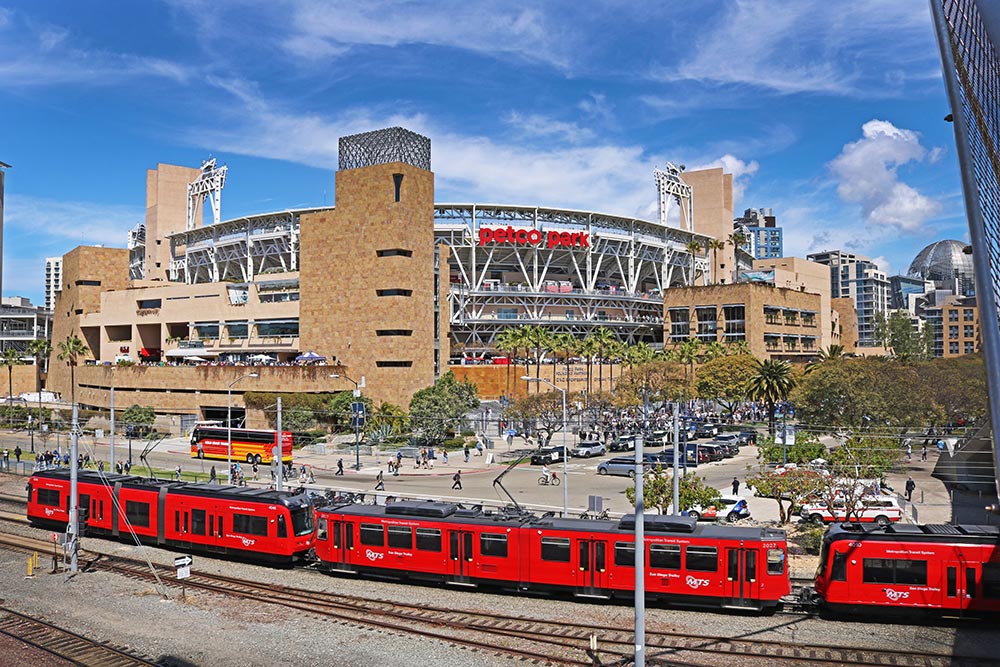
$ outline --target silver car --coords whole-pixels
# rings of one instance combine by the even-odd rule
[[[614,475],[635,477],[635,457],[616,457],[598,464],[597,469],[598,474],[603,475]],[[644,471],[647,472],[652,469],[652,465],[648,460],[644,464]]]
[[[577,457],[588,458],[592,456],[599,456],[606,453],[606,448],[601,442],[595,441],[585,441],[577,443],[579,444],[571,450],[571,455]]]

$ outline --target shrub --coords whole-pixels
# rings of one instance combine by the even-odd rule
[[[792,539],[808,553],[814,555],[818,555],[821,549],[823,536],[825,535],[826,528],[822,526],[813,526],[799,530],[801,531]]]

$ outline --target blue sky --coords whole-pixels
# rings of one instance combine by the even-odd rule
[[[919,249],[938,239],[967,237],[951,124],[941,121],[948,110],[927,0],[634,2],[630,1],[468,2],[278,0],[267,2],[201,0],[11,3],[0,2],[0,161],[9,162],[2,291],[42,301],[44,260],[86,243],[124,246],[127,230],[144,218],[145,171],[160,162],[196,167],[211,154],[230,168],[222,200],[222,218],[332,202],[337,139],[346,134],[399,124],[431,137],[437,200],[558,206],[657,219],[653,169],[668,160],[694,168],[723,165],[737,177],[736,209],[771,207],[785,230],[786,255],[840,248],[878,258],[884,271],[904,272]]]

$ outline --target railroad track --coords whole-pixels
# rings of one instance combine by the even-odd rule
[[[283,586],[199,572],[180,583],[174,579],[172,570],[160,567],[160,580],[168,585],[271,604],[340,621],[462,645],[475,650],[549,664],[580,665],[622,665],[630,663],[635,644],[632,633],[585,624],[554,622],[540,619],[430,607]],[[995,659],[883,649],[853,649],[835,645],[803,644],[743,638],[734,638],[646,629],[647,663],[665,665],[730,665],[737,655],[743,664],[773,667],[812,665],[923,667],[983,667],[997,664]],[[146,563],[125,558],[81,552],[81,567],[107,570],[145,582],[156,579]],[[38,550],[48,545],[42,541],[13,536],[0,536],[0,543],[26,550]]]
[[[0,606],[0,634],[36,648],[80,666],[93,667],[126,667],[150,665],[154,666],[159,664],[104,643],[95,641],[42,620],[28,616],[4,606]]]

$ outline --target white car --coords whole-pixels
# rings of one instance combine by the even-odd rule
[[[606,453],[606,448],[601,442],[593,441],[584,441],[578,443],[578,445],[571,450],[571,455],[574,457],[579,457],[588,458],[592,456],[599,456]]]
[[[865,496],[859,504],[860,508],[855,515],[848,517],[845,505],[841,502],[836,502],[831,509],[826,502],[820,501],[804,505],[800,513],[802,519],[818,525],[837,522],[873,522],[880,526],[887,526],[891,523],[900,521],[902,517],[902,509],[898,504],[894,496]]]
[[[696,520],[716,520],[722,517],[731,524],[741,519],[750,517],[750,511],[746,499],[739,496],[723,495],[719,504],[703,508],[697,505],[687,510],[687,515]]]

